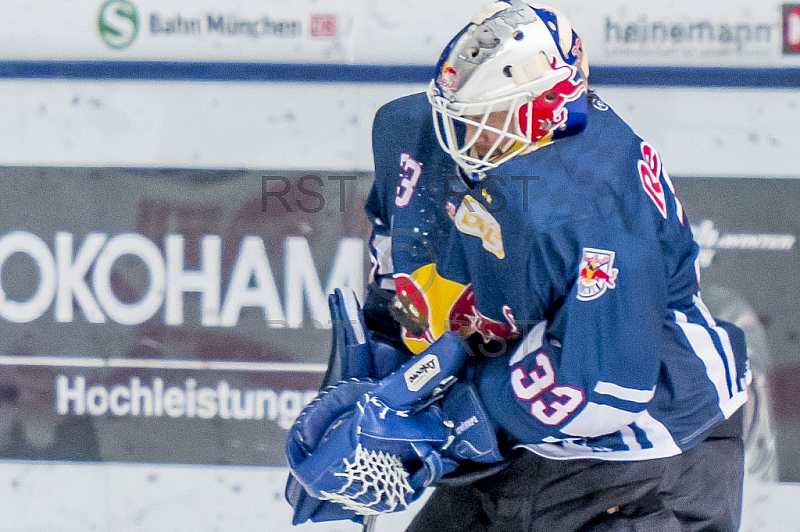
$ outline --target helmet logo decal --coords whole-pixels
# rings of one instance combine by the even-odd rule
[[[554,70],[566,70],[569,74],[567,78],[553,86],[551,90],[547,91],[536,98],[531,105],[523,105],[519,111],[519,122],[521,132],[535,142],[542,139],[567,123],[568,115],[566,104],[577,100],[585,93],[585,85],[577,75],[577,70],[570,66],[555,67],[556,62],[554,59],[552,65]],[[528,133],[528,112],[531,107],[533,112],[530,135]]]
[[[589,248],[583,248],[582,259],[579,268],[577,287],[577,300],[586,301],[598,299],[609,289],[615,289],[619,269],[613,268],[615,252],[605,250]]]
[[[459,44],[462,48],[462,53],[451,57],[449,61],[443,61],[439,75],[436,81],[441,88],[448,92],[453,92],[459,89],[463,81],[469,80],[474,70],[498,52],[501,42],[494,32],[492,28],[484,26],[475,26],[464,35],[463,42]]]
[[[459,85],[458,74],[456,70],[447,62],[444,62],[439,76],[437,82],[441,87],[452,90],[457,90]]]

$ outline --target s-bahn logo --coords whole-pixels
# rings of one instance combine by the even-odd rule
[[[783,4],[783,54],[800,54],[800,4]]]
[[[128,0],[107,0],[100,8],[97,19],[97,28],[99,36],[104,43],[112,49],[121,50],[131,45],[137,37],[139,26],[139,14],[134,4]]]

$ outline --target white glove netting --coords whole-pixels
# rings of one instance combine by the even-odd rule
[[[337,476],[344,477],[348,480],[341,489],[334,493],[321,491],[321,499],[334,502],[361,515],[374,515],[393,512],[400,505],[407,507],[406,498],[414,493],[408,481],[409,474],[399,457],[379,451],[369,451],[358,444],[355,450],[353,463],[344,458],[345,472],[333,474]],[[373,495],[375,500],[364,500]],[[380,505],[380,509],[375,509],[375,505]]]

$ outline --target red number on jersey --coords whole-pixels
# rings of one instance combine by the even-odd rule
[[[646,142],[642,142],[641,147],[641,151],[643,159],[638,162],[638,169],[642,184],[645,191],[655,204],[662,216],[667,219],[667,208],[665,192],[660,180],[662,173],[662,165],[660,156],[656,150]]]

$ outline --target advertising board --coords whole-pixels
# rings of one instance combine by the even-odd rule
[[[408,0],[401,2],[371,2],[364,0],[305,0],[298,2],[242,0],[233,3],[214,0],[97,0],[86,2],[39,1],[34,10],[26,0],[5,1],[0,26],[0,59],[13,60],[234,62],[239,63],[315,63],[369,65],[433,65],[445,44],[485,2],[478,0],[460,2]],[[633,3],[623,0],[589,3],[572,0],[550,2],[566,14],[580,32],[594,64],[606,66],[713,66],[756,67],[797,66],[797,4],[775,2],[755,3],[743,1],[700,3],[684,0],[655,4]]]
[[[369,182],[364,175],[327,175],[230,171],[29,168],[0,168],[4,181],[16,183],[5,195],[0,237],[0,454],[3,458],[135,462],[283,465],[285,432],[304,405],[315,396],[327,363],[331,327],[326,295],[337,286],[349,286],[362,293],[367,269],[365,243],[368,231],[363,205]]]
[[[750,474],[766,480],[800,481],[800,442],[797,437],[800,426],[800,405],[794,392],[800,385],[800,307],[794,274],[800,255],[800,218],[793,206],[800,195],[800,181],[756,178],[734,179],[682,178],[674,180],[677,192],[692,222],[693,233],[700,247],[699,259],[702,297],[716,317],[736,323],[746,331],[749,360],[755,377],[747,407],[750,421],[747,437],[748,466]]]

